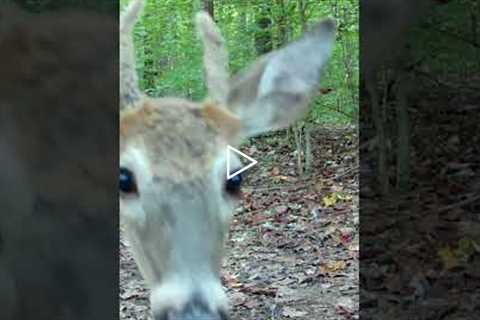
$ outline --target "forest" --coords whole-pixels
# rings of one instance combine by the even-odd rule
[[[362,255],[360,267],[362,293],[360,300],[362,318],[381,319],[473,319],[478,312],[478,303],[472,300],[478,288],[478,279],[480,228],[478,220],[479,204],[479,145],[478,116],[480,96],[480,45],[480,3],[475,0],[402,0],[369,0],[360,2],[360,72],[361,76],[360,105],[360,192],[361,206],[360,251]]]
[[[148,1],[146,7],[144,16],[135,31],[139,72],[141,76],[141,86],[149,93],[155,96],[179,96],[197,100],[205,97],[203,77],[201,46],[196,36],[192,18],[195,12],[203,8],[207,9],[223,32],[226,39],[231,73],[235,74],[259,56],[283,46],[300,35],[312,23],[322,17],[334,17],[339,23],[339,34],[332,60],[325,72],[319,94],[308,118],[310,123],[352,123],[357,120],[358,91],[358,7],[355,1],[292,1],[278,0],[272,5],[272,1],[170,1]],[[120,1],[123,6],[127,1]]]
[[[134,29],[137,64],[141,88],[152,97],[176,96],[199,102],[206,98],[202,61],[202,47],[195,30],[193,17],[198,10],[206,10],[213,18],[224,36],[228,53],[230,74],[236,74],[263,55],[283,47],[301,36],[314,23],[326,17],[333,17],[337,23],[337,35],[332,55],[322,74],[321,82],[312,102],[307,116],[287,129],[252,138],[241,146],[241,151],[257,159],[260,163],[246,173],[241,205],[237,210],[231,227],[222,274],[222,282],[232,303],[232,319],[317,319],[320,313],[325,320],[353,316],[358,313],[358,171],[357,129],[359,97],[359,9],[357,1],[346,1],[277,0],[273,1],[219,0],[171,0],[159,1],[147,0],[141,20]],[[142,319],[149,309],[148,291],[142,281],[130,252],[128,240],[121,238],[120,290],[122,319]],[[123,9],[129,2],[121,0],[120,4]],[[322,288],[322,277],[328,285]]]
[[[296,39],[314,22],[328,15],[337,20],[338,32],[333,55],[324,71],[320,87],[307,116],[289,129],[267,134],[245,142],[241,149],[261,162],[246,175],[243,199],[232,224],[222,274],[222,282],[231,301],[233,319],[330,319],[358,319],[360,298],[363,315],[372,318],[421,319],[457,318],[467,319],[478,312],[478,289],[472,279],[479,279],[478,166],[479,143],[478,130],[480,50],[480,6],[478,0],[338,0],[148,0],[144,14],[134,33],[141,88],[153,96],[176,96],[201,101],[206,95],[201,58],[202,49],[194,30],[193,17],[198,10],[207,10],[222,30],[227,43],[231,73],[236,73],[263,54],[279,48]],[[120,315],[122,319],[145,319],[149,313],[148,291],[129,251],[129,244],[121,238],[120,265]],[[67,8],[77,8],[106,13],[116,19],[129,0],[10,0],[33,14]],[[361,186],[362,245],[359,244],[359,190]],[[359,299],[359,249],[362,253],[362,294]],[[438,234],[449,234],[444,242]]]

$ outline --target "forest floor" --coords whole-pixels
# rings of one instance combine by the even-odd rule
[[[359,318],[358,265],[359,246],[358,229],[358,136],[354,128],[319,128],[312,131],[312,169],[307,178],[298,178],[296,156],[292,143],[288,143],[284,132],[257,138],[240,149],[260,162],[245,175],[242,201],[234,216],[230,231],[222,273],[222,281],[230,301],[232,320],[322,319],[326,320],[355,319]],[[127,241],[121,236],[120,285],[120,319],[150,319],[148,291],[129,251]]]
[[[361,157],[361,231],[361,315],[363,319],[432,320],[450,319],[475,320],[480,318],[480,136],[479,126],[480,76],[468,78],[450,76],[439,80],[440,85],[431,86],[428,81],[417,87],[418,92],[410,98],[409,112],[411,116],[410,189],[403,192],[391,192],[388,197],[379,198],[375,181],[375,163],[377,154],[369,151],[364,139],[374,137],[362,126]],[[391,178],[395,175],[394,161],[389,161]],[[386,114],[394,114],[395,110],[392,104]]]

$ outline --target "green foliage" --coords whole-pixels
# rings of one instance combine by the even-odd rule
[[[339,31],[333,56],[323,75],[321,87],[332,89],[330,93],[317,96],[308,120],[317,123],[325,122],[346,123],[357,120],[358,92],[358,5],[356,0],[333,1],[291,0],[214,0],[214,18],[224,35],[229,54],[230,68],[232,73],[240,71],[259,56],[257,52],[281,47],[286,43],[299,37],[308,25],[326,16],[331,16],[337,19]],[[135,41],[137,49],[137,64],[142,89],[154,96],[178,96],[198,100],[204,99],[206,92],[203,82],[202,51],[194,30],[193,17],[206,1],[194,0],[147,0],[145,13],[135,30]],[[128,0],[121,0],[121,7],[127,4]]]
[[[480,3],[476,0],[459,0],[457,1],[451,1],[439,2],[433,5],[432,8],[413,32],[411,39],[413,39],[412,43],[411,58],[413,62],[422,61],[421,69],[427,73],[432,74],[441,75],[448,78],[455,74],[460,77],[467,78],[477,75],[480,67]]]

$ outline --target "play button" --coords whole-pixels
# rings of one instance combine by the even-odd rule
[[[252,158],[238,150],[229,145],[227,145],[226,154],[227,174],[227,179],[230,179],[243,172],[254,166],[254,165],[258,163],[255,159]],[[237,154],[241,157],[248,160],[250,162],[245,166],[232,173],[230,173],[231,163],[231,155],[230,157],[231,152],[235,152]]]

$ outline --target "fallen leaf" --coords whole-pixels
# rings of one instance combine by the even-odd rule
[[[438,254],[444,266],[447,270],[451,269],[459,265],[459,262],[455,254],[455,252],[451,247],[447,246],[447,247],[439,249]]]
[[[331,193],[331,194],[324,197],[323,196],[322,202],[325,208],[326,207],[333,207],[337,202],[338,198],[336,193]]]
[[[321,273],[333,273],[344,270],[346,267],[346,262],[342,260],[338,260],[340,261],[336,261],[321,265],[320,268]]]

